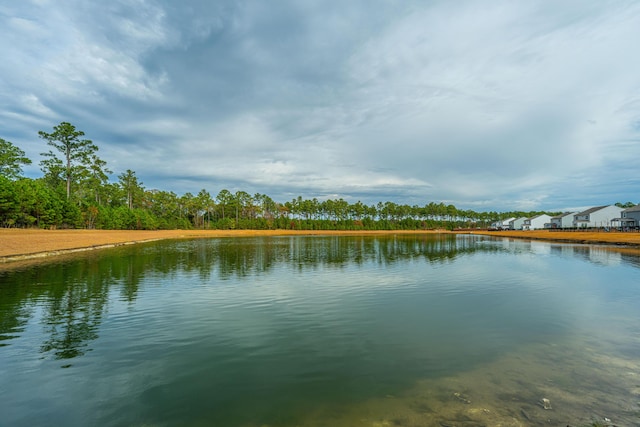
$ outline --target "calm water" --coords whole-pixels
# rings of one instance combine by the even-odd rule
[[[640,426],[640,257],[596,247],[502,240],[476,236],[418,236],[376,237],[305,237],[214,239],[156,243],[94,252],[0,273],[0,425],[5,426],[393,426],[491,426],[580,425],[607,417],[618,426]]]

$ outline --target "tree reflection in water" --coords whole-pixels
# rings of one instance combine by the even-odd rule
[[[433,264],[450,262],[457,257],[480,251],[510,251],[509,246],[502,244],[481,244],[501,241],[480,236],[430,235],[414,235],[371,236],[277,237],[222,239],[204,239],[156,242],[86,254],[65,261],[55,260],[30,268],[0,272],[0,347],[9,345],[24,332],[25,327],[38,311],[42,314],[42,322],[47,338],[39,347],[44,356],[56,359],[73,359],[91,350],[90,343],[99,337],[99,329],[109,305],[109,298],[119,295],[121,300],[134,305],[145,279],[151,277],[170,279],[184,273],[196,273],[205,283],[214,273],[222,280],[264,274],[283,262],[301,270],[323,267],[337,268],[373,262],[383,266],[415,260],[424,260]],[[589,247],[562,246],[562,252],[571,248],[571,254],[589,260]],[[637,257],[631,257],[631,265],[639,266]]]

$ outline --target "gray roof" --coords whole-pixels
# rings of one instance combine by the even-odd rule
[[[566,217],[566,216],[575,215],[575,212],[568,212],[555,216],[554,216],[550,219],[560,219]]]
[[[538,214],[540,215],[536,215],[528,219],[531,220],[544,216],[549,216],[546,214]]]
[[[587,215],[591,213],[595,212],[608,207],[609,205],[604,205],[606,206],[602,206],[594,207],[578,213],[575,215]]]
[[[621,212],[636,212],[640,211],[640,204],[637,205],[626,209],[625,209]]]

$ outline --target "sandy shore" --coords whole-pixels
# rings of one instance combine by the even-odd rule
[[[0,264],[17,261],[41,258],[50,256],[156,240],[216,237],[284,236],[289,235],[365,235],[434,233],[447,231],[322,231],[306,230],[302,231],[288,230],[168,230],[146,231],[106,230],[51,230],[21,229],[0,229]],[[497,232],[475,231],[470,233],[503,237],[577,243],[620,245],[640,249],[640,233],[598,232],[562,232],[540,231],[503,231]]]
[[[640,248],[640,232],[622,232],[564,231],[537,230],[527,231],[513,231],[495,231],[491,232],[485,231],[472,232],[471,234],[478,234],[495,236],[499,237],[520,238],[534,240],[540,240],[558,242],[595,244],[614,245]]]
[[[304,230],[300,231],[292,230],[159,230],[155,231],[105,230],[49,230],[27,229],[0,229],[0,263],[48,256],[117,246],[157,240],[226,237],[277,236],[300,235],[360,235],[438,233],[435,231],[342,231]]]

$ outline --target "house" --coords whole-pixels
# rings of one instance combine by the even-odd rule
[[[528,218],[522,217],[520,218],[514,219],[509,222],[509,229],[514,230],[521,230],[523,229],[524,221]]]
[[[573,223],[575,212],[568,212],[552,217],[551,218],[551,228],[556,229],[569,228],[573,227]]]
[[[526,219],[523,224],[523,230],[532,230],[537,229],[550,228],[550,223],[551,217],[546,214],[542,214]]]
[[[578,213],[574,214],[573,226],[579,228],[585,228],[608,227],[612,226],[613,220],[619,218],[621,213],[620,208],[614,205],[610,205],[608,206],[604,206],[594,207]]]
[[[510,221],[516,219],[512,217],[505,220],[499,221],[501,220],[496,221],[491,224],[491,228],[503,230],[509,229],[509,225]]]
[[[636,227],[640,226],[640,204],[626,209],[621,211],[621,226],[626,228],[627,227]]]

